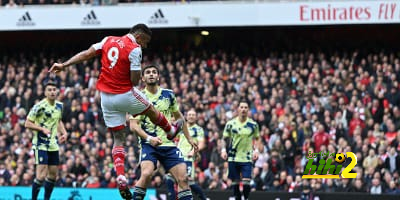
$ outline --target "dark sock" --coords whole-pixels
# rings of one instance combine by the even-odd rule
[[[251,190],[250,181],[248,180],[244,181],[243,182],[243,193],[245,200],[246,200],[250,197],[249,196]]]
[[[233,183],[232,185],[235,198],[235,200],[241,200],[241,195],[240,188],[238,183]]]
[[[56,180],[46,179],[44,184],[45,192],[44,196],[44,200],[50,200],[51,195],[54,188],[55,182],[55,181]]]
[[[202,200],[206,200],[206,197],[204,193],[200,187],[198,187],[200,186],[196,184],[192,184],[191,186],[190,184],[190,187],[193,193],[197,194],[198,197]]]
[[[133,196],[133,200],[143,200],[146,194],[146,188],[137,187],[137,185],[134,189]]]
[[[188,190],[183,190],[178,193],[178,200],[193,200],[193,197],[190,189],[186,189]]]
[[[43,181],[41,181],[36,179],[33,181],[32,188],[32,200],[37,200],[38,195],[40,191],[41,186],[43,185]]]
[[[168,190],[167,197],[168,200],[176,200],[175,182],[175,181],[172,176],[168,175],[166,175],[165,180],[166,178],[167,190]]]

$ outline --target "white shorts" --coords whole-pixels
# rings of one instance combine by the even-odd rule
[[[134,116],[142,114],[150,108],[151,104],[142,92],[135,88],[132,89],[132,90],[122,94],[113,94],[101,92],[101,105],[106,126],[112,129],[114,128],[121,129],[126,125],[126,114],[128,113]]]

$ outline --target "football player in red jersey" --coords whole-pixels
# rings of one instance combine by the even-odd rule
[[[126,127],[126,112],[134,116],[139,115],[146,115],[156,125],[160,126],[167,134],[167,138],[171,140],[180,132],[183,126],[183,120],[179,120],[175,123],[171,125],[162,113],[155,109],[152,104],[148,100],[135,86],[139,84],[141,77],[142,48],[146,48],[151,39],[152,31],[144,24],[137,24],[131,28],[128,34],[120,37],[110,36],[106,37],[101,41],[93,45],[88,49],[76,54],[65,62],[61,63],[54,63],[49,71],[56,73],[64,70],[69,66],[91,59],[98,55],[101,55],[101,72],[97,84],[97,88],[101,93],[101,105],[104,116],[105,124],[113,134],[114,140],[114,144],[112,152],[120,194],[125,199],[132,199],[132,195],[127,185],[127,181],[124,168],[125,156],[124,144],[127,131]],[[153,139],[158,140],[155,136]]]

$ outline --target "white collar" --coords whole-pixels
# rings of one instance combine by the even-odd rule
[[[133,35],[130,33],[127,34],[127,36],[133,41],[131,42],[137,43],[135,38],[134,35]]]

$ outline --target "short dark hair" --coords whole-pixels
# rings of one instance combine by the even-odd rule
[[[46,88],[48,86],[53,86],[57,87],[57,85],[58,85],[56,80],[49,78],[51,79],[46,80],[44,83],[44,87]]]
[[[142,77],[144,75],[144,71],[147,69],[151,68],[155,68],[157,72],[157,74],[160,74],[159,68],[155,65],[148,65],[144,67],[142,71]]]
[[[136,33],[142,33],[146,34],[150,36],[152,35],[152,32],[148,26],[144,24],[140,23],[141,24],[137,24],[135,25],[131,28],[129,33],[133,34]]]
[[[241,99],[240,99],[238,103],[240,104],[241,103],[246,103],[250,108],[250,104],[248,100],[243,98]]]

